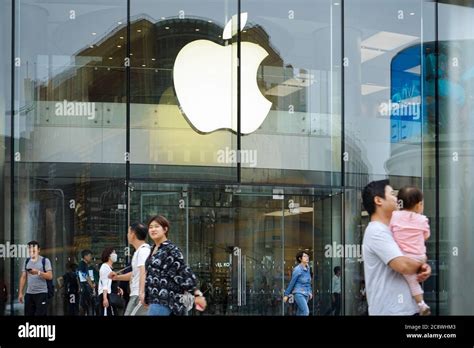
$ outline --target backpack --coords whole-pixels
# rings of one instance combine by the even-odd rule
[[[54,298],[54,285],[52,280],[46,280],[48,292],[48,299],[51,299],[53,296]],[[43,272],[47,273],[46,272],[46,258],[44,257],[42,257]],[[27,265],[29,262],[31,258],[27,258],[25,264],[25,270],[27,269]]]

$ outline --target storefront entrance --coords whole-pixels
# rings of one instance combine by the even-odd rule
[[[130,221],[146,221],[152,216],[158,214],[166,216],[171,221],[170,239],[181,247],[187,260],[199,279],[201,289],[206,295],[209,305],[206,315],[290,315],[294,309],[292,305],[283,305],[282,293],[290,281],[292,269],[295,264],[295,255],[298,250],[305,250],[310,254],[314,285],[310,309],[313,314],[321,314],[329,306],[330,282],[333,265],[340,264],[340,259],[324,258],[324,246],[338,240],[340,235],[341,196],[337,190],[323,189],[306,189],[262,187],[163,185],[142,183],[134,185],[130,195]]]

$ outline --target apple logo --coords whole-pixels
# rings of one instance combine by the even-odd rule
[[[183,47],[178,54],[173,69],[173,77],[176,94],[183,112],[190,123],[200,132],[207,133],[222,129],[231,129],[237,133],[237,44],[222,46],[211,41],[200,39],[192,42]],[[265,98],[259,90],[256,77],[259,65],[268,56],[268,52],[259,45],[248,42],[241,42],[241,134],[250,134],[259,128],[269,113],[272,103]],[[236,15],[224,27],[223,38],[227,40],[232,38],[232,34],[237,32]],[[241,13],[241,31],[247,22],[247,13]]]

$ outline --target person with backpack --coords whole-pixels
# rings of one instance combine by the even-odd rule
[[[40,255],[40,244],[36,241],[30,241],[28,244],[29,253],[30,257],[25,261],[22,273],[20,279],[19,293],[18,298],[19,302],[25,304],[25,316],[46,316],[48,308],[48,300],[54,296],[54,289],[52,281],[53,278],[52,267],[50,260]],[[26,294],[24,295],[23,291],[26,284],[27,284]]]

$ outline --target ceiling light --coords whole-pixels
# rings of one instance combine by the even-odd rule
[[[361,94],[365,96],[366,95],[367,95],[379,92],[385,90],[389,89],[388,87],[376,85],[374,84],[362,84],[361,87]]]
[[[371,49],[365,48],[361,48],[361,63],[363,63],[367,61],[375,58],[385,53],[384,51]]]
[[[382,31],[377,33],[362,41],[361,46],[365,48],[369,48],[382,50],[389,51],[405,45],[418,39],[418,36],[407,35],[398,33]]]
[[[421,75],[421,65],[418,65],[409,69],[405,70],[405,72],[413,73],[414,74]]]

